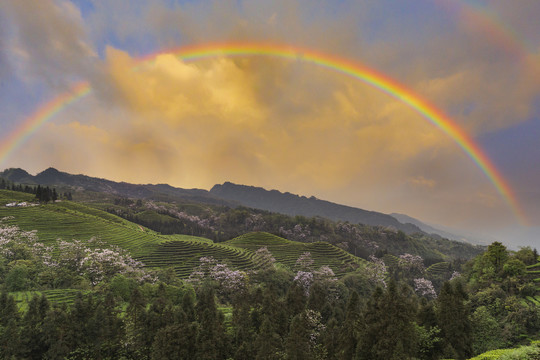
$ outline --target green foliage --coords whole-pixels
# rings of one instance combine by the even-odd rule
[[[474,324],[472,333],[473,339],[472,347],[475,354],[482,353],[487,351],[504,347],[505,343],[503,339],[502,329],[500,327],[497,321],[484,306],[480,306],[473,312],[471,319],[473,324]]]
[[[416,310],[416,306],[411,299],[410,289],[404,286],[398,286],[392,279],[386,290],[378,288],[368,302],[364,312],[364,328],[360,340],[358,355],[360,359],[396,359],[410,358],[415,355],[417,351],[416,346],[418,342],[416,335],[417,334],[414,323]]]

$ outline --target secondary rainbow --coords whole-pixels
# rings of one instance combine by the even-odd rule
[[[450,13],[455,13],[465,24],[481,32],[508,54],[514,57],[527,66],[535,66],[533,62],[529,59],[530,47],[525,39],[506,23],[502,21],[500,17],[494,10],[487,6],[479,3],[461,0],[438,0],[437,3],[446,11]]]
[[[188,46],[157,52],[137,59],[132,70],[136,71],[142,64],[152,62],[159,56],[163,54],[172,54],[185,61],[193,61],[208,58],[240,56],[256,56],[275,57],[314,64],[353,77],[374,87],[406,104],[427,120],[453,139],[483,172],[512,210],[520,222],[526,223],[526,218],[510,186],[493,164],[480,148],[467,134],[463,129],[440,110],[409,89],[390,78],[357,62],[348,59],[301,47],[272,43],[235,43],[227,42]],[[0,164],[17,147],[25,141],[42,125],[67,106],[91,93],[90,83],[79,83],[70,90],[41,107],[29,117],[5,140],[0,148]]]

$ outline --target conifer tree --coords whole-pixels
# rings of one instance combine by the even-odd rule
[[[295,282],[290,286],[286,296],[286,305],[288,312],[289,317],[291,318],[299,314],[305,309],[306,305],[306,295],[302,286]]]
[[[70,329],[69,324],[69,315],[67,314],[65,306],[54,306],[47,314],[43,325],[46,343],[48,348],[44,358],[53,359],[63,359],[73,350],[69,341],[69,333]]]
[[[197,359],[205,360],[222,359],[226,359],[226,341],[223,322],[224,318],[223,313],[218,310],[215,301],[215,293],[213,288],[210,284],[205,284],[198,295],[196,309],[197,318],[200,328],[197,339]]]
[[[257,349],[256,356],[256,360],[266,360],[281,359],[280,354],[282,350],[282,340],[280,336],[276,333],[275,328],[275,322],[269,318],[265,316],[261,327],[260,332],[255,341],[255,349]]]
[[[358,342],[360,338],[360,326],[361,316],[359,294],[355,291],[353,291],[347,304],[345,317],[345,321],[342,328],[340,340],[340,350],[339,359],[353,359],[356,353]]]
[[[50,307],[49,303],[45,296],[35,296],[28,302],[28,309],[22,320],[21,339],[24,357],[30,359],[42,359],[48,348],[45,339],[45,335],[43,325],[46,315]]]
[[[303,312],[294,316],[291,322],[289,334],[287,338],[285,347],[286,349],[287,359],[294,360],[311,360],[310,353],[309,330],[306,318]]]
[[[377,289],[368,303],[364,314],[365,328],[362,337],[358,355],[360,359],[381,360],[392,360],[407,359],[412,357],[416,351],[415,346],[416,342],[414,322],[416,313],[416,306],[411,300],[412,296],[406,287],[402,286],[399,290],[394,280],[390,280],[387,290]]]
[[[471,354],[472,339],[471,334],[470,312],[465,303],[466,297],[466,293],[458,280],[454,285],[449,282],[444,283],[437,300],[437,313],[438,323],[447,346],[446,353],[451,352],[447,355],[452,355],[453,351],[459,359],[463,359],[468,358]]]

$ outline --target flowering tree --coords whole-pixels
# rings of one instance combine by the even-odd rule
[[[386,289],[386,284],[385,280],[387,269],[383,259],[378,258],[372,255],[368,258],[371,262],[366,268],[366,272],[368,277],[373,283],[383,285]]]
[[[245,227],[247,231],[261,231],[265,228],[266,224],[265,220],[261,214],[251,214],[250,216],[245,219]]]
[[[274,268],[274,264],[276,261],[272,254],[268,249],[267,247],[262,247],[255,251],[255,255],[259,260],[259,262],[264,270],[266,270]]]
[[[68,242],[60,240],[57,244],[58,254],[54,259],[57,266],[69,269],[89,279],[92,285],[96,285],[104,280],[108,280],[117,274],[122,274],[126,276],[134,278],[140,282],[148,281],[153,282],[157,279],[143,269],[144,265],[143,263],[134,259],[124,250],[116,246],[106,247],[104,243],[94,237],[85,242],[79,240],[75,240]]]
[[[301,224],[297,224],[291,229],[285,229],[284,227],[280,227],[279,230],[280,234],[286,238],[290,240],[294,240],[302,242],[306,242],[307,238],[311,236],[311,232],[308,225],[305,225],[303,228]]]
[[[309,296],[309,291],[313,283],[316,281],[327,287],[331,287],[337,280],[333,271],[329,266],[322,266],[317,270],[313,270],[314,261],[311,256],[311,252],[303,252],[297,260],[295,266],[298,270],[296,275],[294,281],[300,284],[304,290],[305,294]]]
[[[216,226],[219,221],[219,217],[212,215],[206,218],[202,218],[198,216],[194,215],[190,215],[185,212],[163,206],[164,205],[156,205],[153,201],[149,201],[144,205],[149,209],[154,210],[160,213],[164,213],[177,218],[178,219],[198,226],[209,230],[214,231]]]
[[[305,296],[309,295],[309,290],[314,280],[314,276],[312,272],[308,271],[298,271],[294,279],[294,282],[297,282],[304,290]]]
[[[416,278],[418,279],[414,279],[414,288],[416,292],[422,296],[429,298],[433,298],[433,299],[437,297],[434,287],[431,281],[424,278]]]
[[[314,263],[314,261],[311,256],[311,252],[303,252],[297,260],[295,264],[295,267],[300,270],[307,271],[311,271]]]
[[[456,278],[461,276],[461,274],[459,272],[455,271],[453,271],[453,272],[450,279],[449,279],[450,281]]]
[[[58,240],[54,246],[46,246],[38,240],[37,231],[24,231],[15,226],[4,225],[5,217],[0,223],[0,253],[8,263],[17,260],[32,260],[35,267],[43,272],[46,268],[52,279],[62,278],[66,273],[76,276],[80,276],[89,280],[91,284],[95,286],[119,273],[136,279],[141,282],[149,281],[154,282],[155,278],[143,268],[144,264],[134,259],[125,251],[118,247],[108,247],[97,239],[93,238],[85,242],[74,240],[70,242]]]
[[[199,260],[200,264],[190,275],[187,281],[191,283],[195,286],[199,286],[206,281],[213,281],[217,287],[217,291],[222,295],[229,296],[245,288],[247,278],[245,272],[230,269],[226,264],[220,264],[217,260],[210,256],[211,257],[201,257]]]
[[[407,253],[399,256],[398,265],[402,270],[416,274],[424,274],[425,270],[422,257],[417,255],[414,255]]]

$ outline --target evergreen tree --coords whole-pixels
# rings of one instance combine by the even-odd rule
[[[121,344],[125,336],[124,326],[122,321],[119,317],[119,312],[116,308],[116,305],[112,293],[107,292],[104,300],[100,302],[96,309],[95,314],[92,320],[99,326],[99,332],[98,337],[94,342],[95,353],[97,358],[112,359],[119,358],[122,348]]]
[[[36,189],[36,197],[35,195],[36,200],[41,202],[43,198],[43,190],[41,186],[39,184]]]
[[[196,359],[196,351],[195,347],[196,335],[196,328],[184,321],[180,323],[169,325],[158,330],[153,341],[151,360],[158,360]]]
[[[42,359],[45,353],[48,349],[43,326],[46,315],[50,307],[49,303],[45,296],[35,296],[28,302],[28,309],[22,320],[21,338],[23,357],[37,360]]]
[[[400,290],[394,280],[391,280],[385,292],[379,288],[367,304],[364,317],[365,321],[365,327],[361,341],[358,354],[360,359],[381,360],[388,360],[409,359],[416,353],[415,345],[416,343],[414,321],[416,310],[415,304],[411,302],[412,295],[408,289],[403,285]]]
[[[47,313],[43,326],[45,337],[45,341],[48,348],[47,352],[45,354],[45,358],[50,359],[63,359],[73,350],[69,341],[69,333],[70,329],[69,324],[70,319],[66,311],[65,307],[55,306]]]
[[[14,360],[22,358],[25,349],[21,345],[21,333],[18,324],[13,318],[8,321],[6,325],[0,327],[0,358],[8,360]]]
[[[341,328],[338,321],[335,316],[332,316],[327,323],[325,328],[321,336],[323,345],[327,352],[328,359],[339,359],[341,356],[341,345],[342,341],[341,334],[342,336]]]
[[[328,293],[326,288],[319,282],[317,281],[310,287],[310,291],[307,303],[307,308],[321,313],[327,302]]]
[[[255,339],[254,336],[254,330],[252,326],[250,315],[251,306],[250,305],[250,300],[246,291],[241,291],[235,298],[233,305],[232,326],[233,324],[233,345],[236,350],[235,353],[234,358],[238,360],[251,360],[255,358],[256,353],[253,344]]]
[[[195,322],[196,320],[195,308],[194,299],[195,296],[193,292],[189,291],[191,292],[187,292],[183,295],[182,302],[182,309],[186,317],[186,321],[189,323]]]
[[[290,286],[286,296],[286,305],[288,312],[289,317],[292,318],[301,313],[305,309],[306,305],[306,295],[302,286],[295,282]]]
[[[472,335],[471,333],[470,312],[465,303],[466,298],[466,294],[459,280],[454,285],[449,282],[444,283],[437,300],[437,313],[438,323],[447,346],[445,351],[450,355],[454,352],[459,359],[466,359],[471,355]]]
[[[126,334],[126,339],[128,346],[129,352],[134,358],[142,357],[142,353],[148,349],[144,349],[145,328],[146,308],[146,302],[138,287],[136,287],[133,291],[130,298],[129,304],[126,310],[125,324]]]
[[[196,309],[197,318],[200,328],[197,339],[197,359],[205,360],[226,359],[227,345],[223,322],[224,318],[223,313],[218,310],[216,305],[214,289],[211,285],[205,284],[198,295]]]
[[[0,326],[6,326],[12,320],[18,323],[19,317],[19,312],[15,301],[13,297],[3,290],[0,294]]]
[[[260,331],[260,332],[255,341],[254,346],[257,351],[256,356],[256,360],[277,360],[282,358],[280,354],[282,350],[282,340],[280,336],[276,333],[275,328],[275,323],[267,317],[264,317]]]
[[[339,358],[344,360],[347,359],[353,359],[357,351],[357,347],[360,336],[360,326],[361,316],[359,294],[355,291],[353,291],[348,302],[345,317],[345,321],[342,328],[340,340],[340,350]]]
[[[306,317],[304,313],[295,315],[291,322],[289,335],[286,340],[285,348],[286,348],[287,359],[294,360],[311,360],[310,351],[310,334]]]

